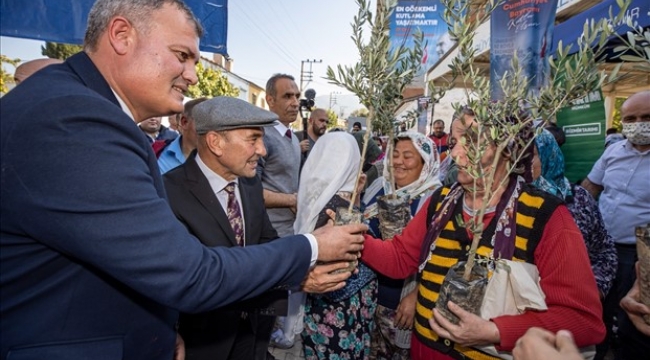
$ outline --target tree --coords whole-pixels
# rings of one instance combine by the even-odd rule
[[[602,61],[606,41],[613,33],[613,28],[607,25],[609,21],[617,25],[624,15],[627,5],[621,5],[622,11],[613,19],[603,19],[585,24],[577,52],[569,57],[569,47],[560,45],[556,54],[549,59],[550,77],[549,83],[541,88],[538,95],[527,91],[529,80],[519,65],[520,54],[514,53],[510,66],[511,70],[498,82],[504,93],[503,99],[497,102],[492,101],[489,79],[480,75],[481,70],[476,61],[476,49],[473,44],[478,26],[485,21],[501,3],[489,1],[477,7],[474,3],[461,0],[441,0],[445,10],[443,17],[448,26],[450,36],[457,41],[459,55],[451,62],[452,79],[446,84],[439,87],[429,83],[429,92],[433,103],[437,102],[458,80],[465,85],[465,102],[453,104],[458,114],[466,103],[475,113],[476,127],[471,128],[472,138],[489,141],[462,141],[467,153],[466,172],[474,179],[473,188],[477,189],[479,179],[483,180],[482,205],[468,221],[463,221],[465,227],[474,235],[463,277],[468,281],[477,256],[476,251],[484,230],[483,221],[487,206],[495,194],[508,180],[508,175],[520,169],[518,162],[526,156],[526,149],[531,146],[539,130],[532,127],[534,119],[552,119],[561,108],[591,91],[601,87],[606,78],[596,67]],[[507,175],[496,184],[496,165],[505,152],[508,148],[508,160]],[[492,163],[486,166],[481,161],[488,148],[488,143],[496,146]],[[522,104],[526,105],[527,111],[522,111]],[[616,78],[617,68],[611,77]],[[465,115],[460,120],[465,122]]]
[[[612,123],[612,127],[617,129],[618,132],[621,132],[622,128],[621,115],[621,110],[622,104],[628,99],[626,98],[617,97],[615,101],[614,110],[613,120]]]
[[[42,55],[52,58],[58,59],[65,60],[69,57],[83,50],[83,46],[79,45],[59,43],[53,42],[46,42],[45,46],[41,46]]]
[[[7,83],[14,83],[13,75],[7,72],[0,65],[0,93],[4,94],[4,93],[8,92],[8,88]],[[15,68],[21,60],[17,58],[15,59],[11,59],[5,55],[0,55],[0,60],[1,64],[7,64],[11,65]]]
[[[198,84],[189,87],[187,95],[193,98],[204,97],[211,98],[217,96],[224,96],[239,97],[239,89],[229,82],[227,77],[219,70],[215,70],[211,68],[206,68],[200,63],[196,65],[196,70],[198,78]]]
[[[368,0],[356,0],[359,10],[352,23],[353,33],[351,37],[359,53],[359,60],[354,66],[346,66],[338,65],[336,69],[328,66],[325,78],[332,84],[340,86],[357,95],[362,105],[369,110],[366,119],[366,126],[357,181],[361,175],[370,135],[375,128],[383,132],[391,131],[395,120],[394,115],[401,102],[401,94],[405,87],[411,83],[420,66],[423,53],[423,33],[418,28],[413,36],[413,47],[409,48],[403,45],[391,50],[389,31],[390,16],[397,3],[391,0],[382,0],[378,4],[375,16],[370,10],[370,4]],[[370,36],[366,39],[363,32],[366,26],[370,26]],[[392,168],[389,164],[390,179],[393,184]],[[357,188],[353,190],[352,198],[356,197]],[[389,152],[389,163],[393,159]],[[352,202],[349,207],[350,212],[353,206]]]
[[[368,109],[364,108],[360,108],[355,110],[349,115],[352,117],[367,117],[369,113]]]
[[[336,113],[332,110],[330,109],[326,109],[326,113],[329,121],[328,122],[327,129],[331,129],[332,128],[337,127],[338,123],[338,117]]]

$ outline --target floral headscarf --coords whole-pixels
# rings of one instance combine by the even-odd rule
[[[410,139],[423,160],[424,164],[418,179],[412,183],[397,190],[396,193],[399,196],[406,194],[413,198],[431,189],[434,189],[442,185],[439,178],[440,164],[439,155],[431,139],[421,133],[411,131],[407,132],[398,133],[397,140]],[[383,178],[387,181],[384,181],[383,187],[386,194],[392,193],[391,185],[389,181],[388,162],[389,160],[387,156],[384,160]]]
[[[548,130],[543,130],[535,139],[535,145],[537,149],[539,158],[541,165],[541,173],[539,178],[533,181],[533,185],[551,194],[559,197],[563,199],[567,196],[571,196],[571,185],[564,175],[565,163],[563,154],[553,135]]]

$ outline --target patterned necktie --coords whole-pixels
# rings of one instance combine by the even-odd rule
[[[243,237],[244,233],[243,224],[243,219],[239,205],[235,195],[235,183],[231,182],[223,189],[228,193],[227,214],[228,219],[233,230],[234,231],[236,240],[238,245],[243,246]]]
[[[290,129],[287,129],[286,133],[285,134],[286,137],[290,139],[292,139],[292,133]]]

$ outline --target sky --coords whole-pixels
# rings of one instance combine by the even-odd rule
[[[234,61],[233,72],[238,75],[263,87],[269,77],[276,73],[286,73],[294,76],[299,84],[301,60],[322,60],[322,62],[312,64],[313,80],[304,85],[304,89],[313,88],[317,92],[316,107],[329,107],[330,95],[337,99],[337,104],[332,107],[338,114],[342,110],[347,114],[361,106],[353,95],[344,89],[328,83],[324,78],[328,66],[335,68],[338,64],[349,65],[356,63],[358,56],[358,52],[350,37],[352,33],[350,24],[357,13],[358,7],[355,0],[245,0],[229,0],[228,5],[228,35],[227,40],[228,54]],[[42,58],[40,47],[44,43],[39,41],[6,37],[0,37],[0,53],[23,60]],[[211,58],[210,54],[204,53],[204,56]],[[371,7],[374,13],[374,1]]]

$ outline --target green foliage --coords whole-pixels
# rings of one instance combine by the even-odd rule
[[[8,88],[7,84],[14,83],[13,74],[6,72],[0,65],[0,93],[4,94],[4,93],[8,92]],[[9,64],[15,68],[21,61],[21,60],[17,58],[13,60],[5,55],[0,55],[0,60],[1,64]]]
[[[417,110],[411,110],[402,116],[402,123],[405,124],[406,128],[409,129],[413,127],[417,122],[420,116],[420,112]]]
[[[350,116],[353,117],[367,117],[369,113],[367,108],[360,108],[351,112]]]
[[[414,46],[410,49],[404,46],[391,50],[389,31],[389,23],[390,15],[397,4],[395,0],[378,0],[376,17],[370,10],[370,3],[366,0],[357,0],[359,9],[351,24],[353,33],[351,37],[359,53],[359,61],[353,66],[346,66],[338,65],[335,71],[331,66],[327,70],[326,78],[331,83],[345,88],[356,95],[368,110],[366,118],[367,129],[364,136],[364,146],[362,150],[361,162],[363,163],[370,134],[375,128],[383,132],[390,132],[395,122],[394,115],[402,99],[402,92],[407,85],[411,83],[420,66],[423,53],[423,34],[418,30],[414,36]],[[370,38],[364,41],[364,29],[368,25],[370,29]],[[351,197],[356,197],[356,188]],[[361,168],[358,175],[361,176]]]
[[[626,98],[617,97],[615,100],[614,111],[613,116],[612,127],[617,129],[618,133],[622,131],[621,112],[621,108],[623,103],[628,99]]]
[[[359,52],[359,62],[353,66],[337,66],[336,72],[332,67],[328,67],[326,78],[332,83],[343,87],[357,95],[361,102],[368,110],[368,123],[379,130],[389,130],[395,122],[394,114],[402,99],[402,92],[406,86],[412,82],[413,78],[420,66],[423,53],[423,34],[418,31],[414,36],[414,48],[400,47],[391,51],[389,32],[389,18],[396,5],[395,0],[381,0],[375,17],[370,10],[368,0],[357,0],[359,10],[352,23],[353,34],[352,39]],[[364,26],[370,26],[371,30],[369,39],[364,41]]]
[[[215,70],[211,68],[205,68],[200,62],[196,66],[196,70],[198,78],[198,84],[189,87],[187,96],[194,98],[204,97],[211,98],[217,96],[228,96],[235,97],[239,96],[239,89],[230,83],[225,75],[219,70]]]
[[[489,18],[493,12],[505,0],[488,0],[480,5],[463,0],[441,0],[445,10],[443,16],[452,39],[457,41],[458,56],[450,63],[452,77],[447,84],[439,87],[429,84],[429,92],[432,101],[436,102],[457,83],[465,84],[465,102],[452,105],[458,113],[463,105],[467,105],[474,111],[476,126],[468,130],[467,137],[462,139],[459,145],[465,148],[468,162],[464,169],[474,180],[470,193],[474,195],[474,203],[480,205],[475,216],[464,223],[473,234],[473,241],[465,271],[465,278],[468,279],[475,260],[476,250],[483,231],[483,218],[487,207],[496,197],[496,190],[505,185],[511,173],[522,171],[518,164],[525,156],[526,150],[532,143],[536,134],[532,127],[533,120],[550,121],[562,107],[600,87],[606,79],[604,72],[597,71],[606,40],[614,33],[608,22],[618,23],[624,15],[626,4],[622,4],[622,11],[612,19],[586,23],[576,54],[568,56],[569,48],[560,45],[556,56],[550,59],[550,81],[536,94],[528,92],[529,79],[523,74],[519,62],[520,54],[514,53],[509,72],[505,73],[499,82],[504,94],[503,99],[496,102],[492,101],[489,78],[483,75],[482,71],[475,62],[476,56],[473,40],[478,26]],[[498,166],[507,148],[508,154],[506,174],[496,175]],[[489,148],[496,146],[494,158],[489,165],[481,161]],[[469,121],[463,116],[460,121]],[[612,78],[616,78],[615,70]]]
[[[329,109],[325,109],[328,119],[327,129],[331,129],[332,128],[337,127],[338,123],[338,115],[333,110]]]
[[[636,69],[645,72],[650,72],[650,29],[646,29],[634,22],[633,23],[631,17],[627,19],[627,25],[634,29],[633,31],[628,31],[625,36],[616,36],[624,43],[613,50],[618,53],[618,56],[621,60],[634,63]]]
[[[41,53],[49,58],[53,58],[58,59],[65,60],[69,57],[83,50],[83,46],[79,45],[58,43],[54,42],[46,42],[45,46],[41,46]]]

